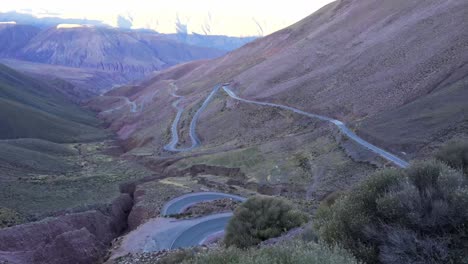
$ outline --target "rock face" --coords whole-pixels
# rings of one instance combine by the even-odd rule
[[[185,44],[154,33],[144,33],[97,27],[89,27],[63,28],[55,27],[44,30],[31,26],[21,25],[0,25],[0,43],[3,48],[0,52],[0,57],[5,57],[46,64],[67,66],[72,67],[94,69],[103,71],[124,73],[132,75],[136,78],[148,73],[158,70],[183,62],[194,60],[212,58],[222,55],[225,51],[212,48],[200,47]]]
[[[79,213],[65,215],[54,218],[50,218],[39,222],[30,223],[0,230],[0,262],[4,261],[17,264],[28,263],[45,263],[49,264],[74,263],[80,264],[97,263],[105,257],[106,250],[113,239],[121,233],[127,226],[126,221],[128,213],[131,209],[132,205],[132,198],[127,194],[121,194],[112,204],[107,212],[95,211],[90,211]]]

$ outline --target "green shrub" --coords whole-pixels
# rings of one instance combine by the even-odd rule
[[[0,207],[0,228],[3,228],[12,226],[23,223],[24,222],[24,218],[14,210],[8,208]]]
[[[438,151],[436,155],[436,159],[446,163],[450,166],[457,169],[463,170],[464,174],[468,176],[468,141],[454,141],[449,143],[443,147]]]
[[[225,242],[227,246],[233,245],[242,248],[250,247],[270,238],[276,237],[293,228],[304,224],[307,220],[307,215],[298,210],[289,202],[281,198],[277,198],[265,196],[257,196],[249,199],[238,207],[235,211],[233,216],[227,226],[226,231]]]
[[[373,177],[337,200],[333,205],[320,207],[316,215],[315,228],[320,238],[330,245],[338,244],[351,252],[359,259],[369,263],[467,263],[468,257],[468,186],[467,179],[458,171],[452,169],[440,162],[434,161],[415,164],[406,170],[387,170],[376,173]]]
[[[214,251],[196,256],[197,257],[182,263],[189,264],[271,264],[356,264],[358,263],[352,255],[341,249],[337,248],[332,248],[314,243],[294,242],[295,243],[282,244],[258,249],[254,248],[244,250],[232,247],[227,249]]]

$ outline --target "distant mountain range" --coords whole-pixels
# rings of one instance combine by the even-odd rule
[[[235,37],[219,35],[197,34],[195,33],[189,34],[185,31],[181,31],[173,34],[162,34],[150,29],[130,29],[127,27],[121,27],[117,30],[127,31],[152,33],[157,34],[162,37],[167,37],[168,39],[177,41],[185,44],[202,47],[218,49],[225,51],[230,51],[240,47],[249,42],[257,38],[258,37]],[[13,21],[20,25],[27,25],[42,29],[45,29],[56,26],[60,24],[73,24],[88,25],[103,28],[113,28],[101,21],[96,20],[69,18],[63,18],[51,16],[39,18],[30,14],[16,12],[11,10],[10,12],[0,12],[0,23]],[[119,19],[126,19],[123,17],[119,16]]]
[[[10,24],[2,24],[0,28],[0,38],[5,48],[1,51],[3,57],[12,58],[41,63],[74,67],[79,68],[93,68],[101,70],[129,73],[139,76],[182,62],[199,59],[211,58],[221,56],[224,52],[219,50],[188,45],[175,41],[166,39],[156,34],[150,33],[127,32],[114,29],[84,26],[57,26],[43,30],[31,26]]]
[[[146,31],[121,30],[108,27],[98,27],[89,25],[67,24],[61,24],[46,28],[29,25],[10,23],[0,23],[0,58],[9,59],[8,65],[19,70],[29,69],[28,73],[38,74],[43,73],[49,76],[54,76],[54,72],[48,65],[53,65],[70,67],[69,72],[77,68],[87,70],[91,75],[107,73],[112,76],[103,78],[109,81],[91,91],[99,94],[103,90],[110,89],[114,86],[123,84],[133,80],[137,80],[155,71],[161,70],[177,64],[194,60],[207,59],[218,57],[224,54],[227,50],[235,48],[251,40],[245,39],[220,36],[190,36],[182,38],[175,35],[162,35],[154,32]],[[76,81],[76,74],[66,75],[56,74],[54,77],[71,79],[71,83],[79,86],[83,84],[88,87],[97,85],[94,81],[98,78],[80,78]],[[23,67],[29,63],[36,63],[34,67]],[[116,78],[113,73],[117,73],[121,76]]]

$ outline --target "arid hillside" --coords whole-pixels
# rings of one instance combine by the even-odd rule
[[[234,88],[241,96],[271,102],[276,102],[339,119],[356,128],[358,133],[395,151],[410,153],[410,157],[418,154],[424,146],[433,141],[441,140],[439,136],[444,133],[444,140],[462,131],[456,127],[463,125],[467,116],[466,89],[468,35],[467,28],[468,3],[462,0],[448,1],[429,0],[386,1],[367,0],[363,1],[341,0],[330,4],[297,24],[249,44],[219,59],[183,65],[167,70],[151,80],[145,82],[130,96],[135,97],[151,91],[171,89],[168,82],[175,81],[178,87],[178,93],[186,96],[185,104],[191,109],[196,109],[197,105],[216,84],[231,81]],[[172,100],[168,97],[160,103],[148,107],[161,115],[145,123],[135,121],[134,125],[145,129],[153,125],[166,128],[168,123],[154,123],[161,118],[171,119],[173,113],[169,107]],[[150,114],[144,113],[137,119],[146,120]],[[153,139],[159,142],[160,136],[152,134]],[[229,128],[223,127],[223,134],[228,134]],[[234,124],[239,121],[235,119],[226,121]],[[129,138],[139,138],[137,134]],[[435,107],[427,109],[430,104]]]

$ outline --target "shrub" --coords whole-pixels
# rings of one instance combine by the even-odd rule
[[[359,259],[369,263],[466,263],[468,259],[468,188],[467,179],[458,171],[452,169],[437,161],[430,161],[412,165],[408,170],[387,170],[379,172],[362,184],[337,200],[334,205],[320,207],[316,215],[315,228],[320,238],[330,245],[338,244],[349,250]]]
[[[20,214],[13,210],[8,208],[0,207],[0,229],[3,228],[12,226],[23,223],[24,219]]]
[[[244,250],[232,247],[227,249],[214,251],[196,256],[196,257],[183,263],[187,264],[217,264],[221,263],[226,264],[356,264],[358,263],[354,257],[342,249],[336,247],[332,248],[322,245],[314,243],[294,242],[292,243],[282,244],[258,249],[254,248]]]
[[[245,248],[251,246],[256,245],[262,241],[281,235],[284,232],[304,224],[307,220],[307,215],[295,209],[293,205],[284,199],[265,196],[257,196],[247,200],[236,209],[233,216],[227,226],[226,231],[225,242],[227,246],[233,245],[241,248]]]
[[[436,159],[446,163],[450,166],[457,169],[463,170],[464,174],[468,176],[468,141],[454,141],[449,143],[443,147],[438,151],[436,155]]]

